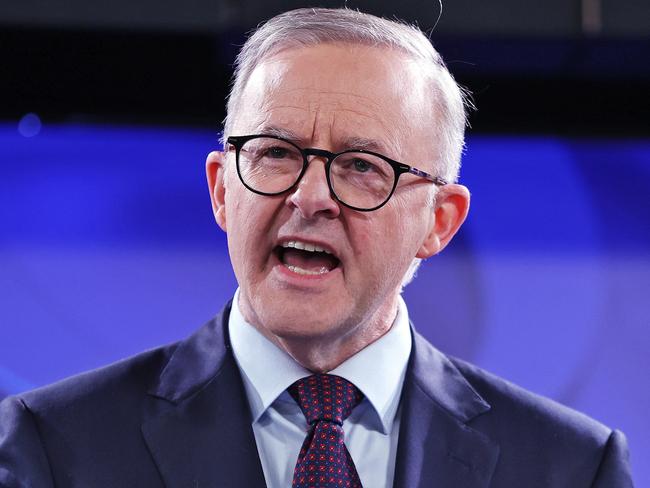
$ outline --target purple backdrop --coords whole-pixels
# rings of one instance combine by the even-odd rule
[[[650,469],[644,461],[650,456],[650,383],[647,378],[650,366],[650,140],[605,140],[556,137],[470,136],[461,179],[474,194],[469,220],[451,248],[423,265],[416,281],[404,291],[416,327],[442,350],[470,360],[525,387],[558,400],[626,432],[630,441],[636,484],[650,487]],[[50,382],[185,336],[218,311],[237,286],[229,264],[224,234],[213,223],[204,176],[204,156],[217,146],[217,130],[60,124],[45,124],[29,118],[0,125],[0,397]]]

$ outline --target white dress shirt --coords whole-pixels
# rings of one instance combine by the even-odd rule
[[[393,483],[400,419],[399,402],[411,347],[411,339],[407,308],[400,296],[397,315],[390,331],[330,372],[348,380],[363,392],[365,397],[344,422],[345,442],[364,487],[377,488],[391,487]],[[235,295],[228,325],[231,344],[235,358],[242,376],[252,415],[252,426],[267,486],[271,488],[290,488],[294,469],[300,450],[309,428],[303,414],[298,405],[286,390],[294,381],[312,374],[265,337],[244,319],[238,307],[239,289]]]

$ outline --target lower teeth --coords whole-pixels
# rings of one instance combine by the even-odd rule
[[[329,271],[326,267],[322,267],[317,270],[309,270],[298,267],[297,266],[287,265],[287,268],[293,272],[304,275],[321,275],[326,273]]]

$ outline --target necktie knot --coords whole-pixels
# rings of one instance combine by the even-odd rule
[[[300,407],[309,425],[319,421],[327,421],[341,425],[363,398],[363,394],[350,382],[339,376],[327,374],[316,374],[301,379],[292,384],[288,390]]]

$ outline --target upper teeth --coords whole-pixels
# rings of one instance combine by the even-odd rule
[[[328,254],[332,254],[330,252],[318,246],[311,244],[298,241],[290,241],[281,245],[285,248],[294,248],[307,251],[314,252],[323,252]]]

